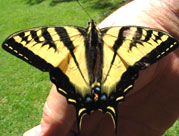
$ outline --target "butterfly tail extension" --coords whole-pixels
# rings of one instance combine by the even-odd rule
[[[118,103],[113,104],[115,105],[109,106],[106,108],[106,112],[110,114],[109,115],[111,116],[113,123],[115,132],[117,135],[118,121],[118,113],[117,109],[118,105],[117,107]]]
[[[87,112],[86,108],[77,108],[76,106],[76,113],[77,119],[77,123],[78,135],[80,135],[81,130],[81,126],[83,117],[87,114]]]

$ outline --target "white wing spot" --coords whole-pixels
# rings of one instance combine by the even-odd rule
[[[5,46],[10,46],[7,44],[5,44]]]
[[[174,45],[173,44],[170,46],[171,49]]]
[[[23,55],[19,53],[18,55],[20,56],[24,56]]]
[[[13,50],[14,49],[10,46],[9,45],[9,49]]]
[[[24,59],[28,60],[27,56],[26,58],[25,56]]]
[[[133,87],[133,85],[129,85],[123,92],[125,92],[129,90],[129,89]]]
[[[18,51],[16,50],[12,50],[16,53],[18,53]]]
[[[164,52],[161,53],[162,55],[166,53]]]
[[[169,51],[169,48],[167,48],[166,51]]]
[[[155,58],[158,58],[162,55],[159,55]]]

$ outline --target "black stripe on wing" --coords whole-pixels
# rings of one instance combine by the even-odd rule
[[[2,45],[2,48],[9,52],[10,53],[14,55],[28,63],[43,71],[51,71],[49,70],[53,68],[53,66],[52,65],[48,63],[43,59],[36,55],[30,50],[29,49],[24,47],[21,43],[16,42],[13,38],[9,38],[11,39],[7,39]]]
[[[147,68],[148,66],[154,63],[160,59],[161,58],[167,55],[171,52],[175,50],[175,49],[179,47],[179,43],[173,38],[172,37],[168,37],[168,39],[167,40],[162,42],[162,43],[149,53],[142,58],[137,62],[135,63],[133,67],[134,67],[140,70]]]
[[[70,51],[73,55],[72,51],[75,49],[73,48],[75,48],[66,30],[64,29],[66,28],[60,27],[55,27],[56,32],[57,32],[60,37],[61,40],[64,44]]]
[[[153,50],[138,61],[132,66],[130,66],[128,67],[126,72],[122,75],[121,79],[117,85],[116,87],[116,91],[117,93],[115,94],[116,98],[120,96],[124,95],[132,89],[135,81],[138,77],[138,75],[139,71],[144,69],[148,67],[149,66],[154,63],[161,58],[167,55],[174,50],[179,47],[179,44],[174,38],[170,37],[169,36],[167,40],[163,42]]]
[[[42,27],[42,35],[45,40],[43,41],[43,45],[41,46],[47,45],[48,43],[49,47],[50,48],[54,48],[56,52],[57,48],[56,45],[55,45],[53,40],[49,32],[47,31],[48,27],[44,27],[43,29]],[[37,43],[40,43],[42,41],[38,42],[36,41],[40,41],[38,39],[38,35],[37,37],[34,37],[34,38]]]
[[[123,33],[125,33],[123,32],[127,30],[131,27],[122,27],[119,32],[117,40],[116,40],[114,45],[113,46],[114,51],[117,52],[117,51],[123,43],[125,39],[125,37]]]

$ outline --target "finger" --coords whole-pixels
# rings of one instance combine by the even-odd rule
[[[70,105],[67,104],[66,98],[58,93],[55,86],[53,86],[48,97],[46,102],[44,106],[43,113],[43,117],[41,121],[41,124],[24,133],[24,136],[42,136],[40,135],[47,136],[51,135],[60,136],[66,136],[69,132],[76,119],[74,107]]]
[[[47,101],[44,107],[43,112],[43,117],[41,123],[41,135],[45,135],[43,136],[50,135],[54,135],[58,136],[58,135],[62,136],[67,134],[70,129],[75,121],[75,112],[74,107],[71,106],[73,105],[68,105],[65,97],[59,94],[57,91],[55,86],[53,86],[49,95],[47,99]]]

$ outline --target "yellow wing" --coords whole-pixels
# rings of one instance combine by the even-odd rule
[[[71,27],[69,26],[62,27],[45,27],[35,28],[19,32],[12,35],[6,39],[2,46],[4,49],[11,53],[27,62],[43,71],[49,71],[51,76],[51,81],[56,84],[58,89],[61,94],[68,96],[69,100],[75,102],[72,97],[72,91],[78,93],[83,97],[85,92],[80,90],[90,90],[88,85],[89,79],[86,68],[85,50],[84,45],[84,35],[86,32],[86,30],[82,28]]]
[[[104,46],[104,53],[103,76],[103,90],[109,95],[112,93],[116,92],[114,97],[116,97],[116,101],[123,99],[124,94],[129,90],[133,88],[134,81],[135,81],[138,75],[138,71],[144,69],[155,62],[159,59],[175,49],[179,46],[177,41],[170,35],[166,32],[154,29],[143,27],[129,26],[131,27],[125,26],[127,27],[117,27],[105,28],[101,30],[103,36]]]

